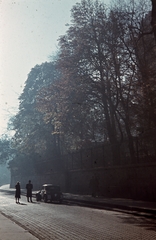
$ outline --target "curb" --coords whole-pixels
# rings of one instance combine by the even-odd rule
[[[156,215],[156,210],[154,209],[141,208],[137,207],[122,205],[112,203],[100,202],[93,201],[89,201],[78,199],[67,198],[65,197],[64,199],[70,202],[77,203],[78,203],[89,206],[101,209],[114,210],[120,210],[132,212],[138,212],[148,214]]]

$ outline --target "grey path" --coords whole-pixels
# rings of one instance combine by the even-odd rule
[[[13,195],[7,195],[6,196],[4,192],[0,192],[0,211],[5,214],[25,229],[28,230],[35,236],[41,240],[43,239],[50,240],[48,239],[89,240],[121,240],[119,239],[128,240],[151,240],[156,239],[156,221],[154,220],[122,213],[110,211],[93,209],[85,207],[81,207],[72,205],[40,203],[35,202],[33,203],[27,203],[22,195],[21,204],[15,204]]]
[[[4,215],[0,214],[0,240],[37,240],[29,231],[24,229],[17,224],[13,221],[5,217]]]

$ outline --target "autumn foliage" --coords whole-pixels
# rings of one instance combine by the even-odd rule
[[[30,73],[27,80],[24,91],[20,98],[20,105],[19,112],[14,120],[15,132],[15,143],[23,149],[31,150],[41,154],[49,152],[51,155],[60,156],[65,153],[89,147],[95,144],[110,144],[112,153],[112,161],[116,164],[120,164],[120,154],[126,149],[122,149],[122,143],[128,142],[126,150],[132,163],[136,161],[136,138],[143,146],[141,149],[143,156],[151,155],[155,156],[156,116],[156,47],[154,39],[154,35],[147,35],[141,36],[142,33],[147,31],[150,25],[150,2],[145,1],[124,3],[120,3],[109,8],[99,1],[83,0],[71,9],[71,23],[65,35],[60,36],[58,43],[59,52],[55,60],[50,63],[44,63],[40,66],[36,66]]]

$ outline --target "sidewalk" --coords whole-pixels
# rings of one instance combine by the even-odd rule
[[[2,214],[0,212],[0,240],[37,240],[37,238],[31,234],[26,230],[21,227],[14,222],[10,220],[10,219],[6,217]]]
[[[66,193],[64,193],[64,199],[67,200],[92,206],[93,207],[103,208],[111,210],[122,210],[147,214],[151,214],[156,216],[156,202],[137,201],[135,200],[130,199],[114,198],[94,197],[87,195],[81,195]]]
[[[13,221],[0,212],[0,240],[35,240],[39,239],[37,238],[30,233],[28,231],[21,227]],[[15,189],[10,189],[8,184],[0,187],[0,190],[3,191],[11,191],[14,195]]]

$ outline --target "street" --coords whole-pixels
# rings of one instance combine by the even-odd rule
[[[127,240],[150,240],[156,239],[156,220],[152,219],[125,213],[94,209],[86,207],[78,206],[73,204],[69,204],[61,203],[63,204],[52,203],[36,202],[34,198],[32,203],[28,203],[25,196],[21,197],[20,204],[15,203],[14,195],[14,191],[4,191],[0,190],[0,212],[1,212],[27,230],[39,239],[41,240],[44,239],[48,240],[51,239],[86,240],[116,240],[120,239]]]

